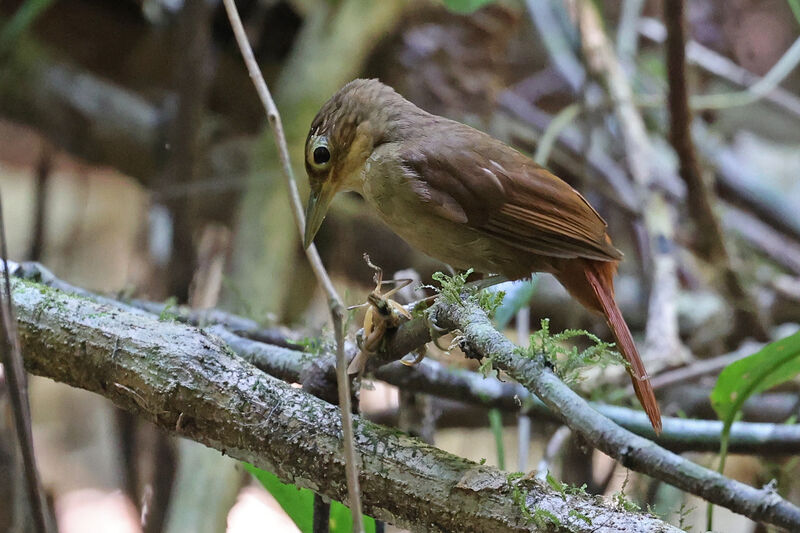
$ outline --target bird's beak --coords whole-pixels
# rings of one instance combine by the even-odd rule
[[[323,184],[319,191],[311,191],[306,211],[306,223],[303,243],[305,248],[309,247],[313,241],[315,236],[320,228],[329,208],[331,202],[336,192],[335,186],[332,183],[328,182]]]

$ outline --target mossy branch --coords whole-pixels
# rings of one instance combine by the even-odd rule
[[[481,356],[491,358],[496,367],[503,370],[537,396],[562,418],[563,422],[585,439],[587,443],[619,461],[623,466],[660,479],[674,486],[757,521],[769,523],[793,530],[800,530],[800,508],[782,498],[771,488],[757,489],[730,479],[690,461],[620,427],[591,407],[555,375],[543,356],[531,358],[522,356],[516,346],[495,329],[482,309],[475,303],[468,300],[456,305],[439,302],[431,308],[429,315],[438,325],[459,330],[472,350]]]
[[[275,473],[279,478],[338,500],[347,499],[340,419],[337,408],[262,372],[231,352],[220,339],[201,329],[171,321],[159,321],[156,316],[66,293],[18,278],[12,284],[26,366],[30,372],[97,393],[170,432],[196,441]],[[580,495],[569,496],[565,502],[560,494],[537,481],[509,480],[503,472],[456,457],[400,433],[354,416],[355,444],[363,460],[360,472],[366,513],[414,531],[555,531],[551,524],[540,527],[526,519],[527,513],[550,513],[571,531],[594,531],[598,528],[569,512],[575,510],[594,524],[614,524],[627,531],[678,531],[655,518],[620,510]]]

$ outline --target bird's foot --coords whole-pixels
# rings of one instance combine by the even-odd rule
[[[401,359],[400,362],[404,365],[408,367],[414,367],[421,363],[425,358],[427,354],[427,349],[425,345],[421,346],[416,352],[416,356],[414,360]]]
[[[439,344],[439,339],[445,335],[449,334],[450,330],[446,328],[441,328],[436,324],[435,319],[431,318],[429,314],[427,313],[424,315],[426,323],[428,327],[429,333],[431,340],[435,346],[444,352],[449,352],[449,347],[445,348]]]

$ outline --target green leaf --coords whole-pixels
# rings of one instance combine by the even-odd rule
[[[282,483],[274,474],[257,468],[247,463],[242,463],[243,467],[257,479],[264,487],[278,502],[303,533],[311,533],[313,529],[313,506],[314,492],[308,489],[301,489],[293,485]],[[332,500],[330,515],[330,533],[348,533],[352,531],[352,519],[349,508],[338,502]],[[366,533],[375,533],[375,521],[365,515],[364,522]]]
[[[793,335],[767,345],[759,352],[731,364],[722,371],[710,396],[711,402],[721,421],[732,422],[746,400],[751,396],[790,380],[800,373],[800,331]]]
[[[769,344],[757,353],[735,362],[726,367],[720,374],[716,384],[710,395],[712,406],[723,423],[720,445],[718,472],[723,473],[725,465],[731,427],[746,400],[752,396],[794,378],[800,371],[800,331],[793,335]],[[711,530],[713,505],[709,503],[707,510],[707,529]]]
[[[559,493],[564,501],[566,501],[566,491],[565,486],[562,482],[558,480],[548,471],[546,475],[546,481],[551,488]]]
[[[800,1],[796,0],[788,0],[788,2],[793,13],[799,24],[800,22]]]
[[[473,12],[494,0],[444,0],[445,6],[452,11],[464,14]]]

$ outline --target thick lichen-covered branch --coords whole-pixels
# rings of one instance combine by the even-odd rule
[[[334,356],[322,353],[312,356],[302,350],[301,334],[284,327],[262,328],[254,321],[216,309],[195,310],[142,300],[121,301],[101,296],[64,282],[38,263],[19,263],[12,269],[14,276],[32,281],[132,313],[140,314],[144,311],[166,319],[205,328],[226,342],[238,355],[274,377],[290,382],[318,381],[320,391],[335,387]],[[376,378],[407,391],[431,394],[439,397],[515,413],[524,407],[529,413],[543,418],[557,420],[557,415],[522,385],[483,376],[475,372],[450,368],[436,361],[427,359],[413,369],[395,361],[430,341],[430,328],[425,317],[420,315],[389,334],[382,348],[369,362]],[[663,432],[657,437],[643,412],[601,403],[589,402],[591,406],[622,427],[647,438],[672,451],[718,451],[721,425],[718,421],[665,417]],[[732,426],[729,447],[732,453],[746,453],[764,455],[794,453],[800,448],[800,427],[781,423],[761,423],[737,422]],[[763,409],[762,404],[767,403],[779,420],[788,416],[784,410],[777,409],[772,399],[752,398],[750,411]],[[353,345],[346,345],[350,358],[359,350]],[[783,404],[793,405],[794,401],[789,396]]]
[[[200,329],[72,295],[38,284],[18,279],[13,281],[13,297],[28,371],[101,394],[120,407],[139,415],[160,427],[276,473],[282,480],[312,489],[328,497],[347,501],[340,423],[337,408],[265,374],[230,351],[220,339]],[[496,469],[472,463],[357,417],[355,421],[356,445],[362,458],[361,477],[365,511],[376,517],[419,531],[556,531],[568,527],[570,531],[678,531],[656,519],[613,508],[580,494],[562,494],[534,481],[511,479]]]

